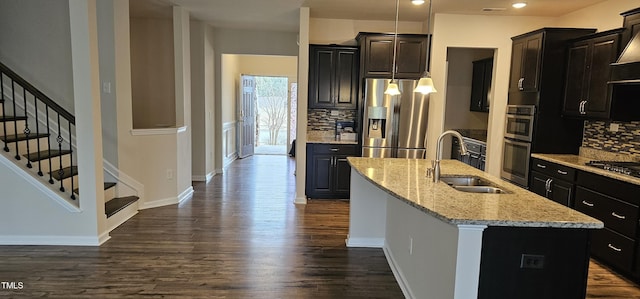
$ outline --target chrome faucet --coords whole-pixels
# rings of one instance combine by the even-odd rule
[[[438,137],[436,151],[436,159],[432,160],[433,170],[434,175],[433,176],[433,182],[438,182],[440,178],[440,161],[442,158],[442,154],[441,150],[443,137],[449,134],[459,139],[460,147],[460,155],[468,155],[467,149],[465,143],[463,142],[462,135],[458,132],[453,130],[449,130],[444,132]]]

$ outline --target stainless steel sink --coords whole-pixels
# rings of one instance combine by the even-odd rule
[[[491,186],[494,185],[487,181],[475,176],[450,176],[444,177],[444,176],[440,178],[440,181],[444,182],[449,185],[454,186]]]
[[[453,188],[459,191],[465,192],[478,193],[507,193],[507,192],[500,188],[491,186],[458,186],[454,185]]]
[[[476,193],[510,193],[497,185],[489,181],[479,177],[475,176],[444,176],[440,177],[440,181],[444,182],[458,191]]]

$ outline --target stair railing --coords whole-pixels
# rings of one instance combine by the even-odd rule
[[[71,200],[76,200],[73,176],[77,174],[77,167],[74,166],[73,151],[74,146],[73,135],[75,131],[75,117],[31,84],[0,62],[0,98],[4,115],[3,136],[4,146],[3,150],[8,153],[14,145],[15,160],[21,160],[21,155],[27,159],[26,167],[33,168],[32,160],[37,162],[36,169],[39,176],[44,177],[42,160],[47,159],[49,172],[47,181],[51,184],[55,184],[54,178],[59,181],[61,193],[66,191],[64,183],[65,179],[70,179],[70,196]],[[70,166],[65,168],[63,164],[63,155],[69,153]],[[25,123],[23,131],[18,133],[18,123],[24,119]],[[41,137],[46,137],[46,150],[42,151]],[[7,130],[8,122],[13,122],[13,132]],[[12,109],[13,117],[7,117],[7,108]],[[51,157],[57,157],[58,165],[53,165]],[[11,83],[7,85],[11,90],[5,90],[5,78]],[[30,143],[30,140],[35,140],[35,150]],[[19,144],[21,140],[26,140],[24,147]],[[56,145],[51,144],[53,135]],[[24,113],[24,117],[18,116],[18,113]],[[18,96],[22,97],[22,103],[19,102]],[[7,105],[7,100],[11,100],[11,105]],[[57,147],[57,152],[51,147]],[[31,128],[35,128],[35,135]],[[15,134],[10,137],[6,134]],[[10,142],[15,144],[10,146]]]

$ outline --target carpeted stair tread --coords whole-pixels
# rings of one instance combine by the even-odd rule
[[[105,182],[104,185],[104,190],[107,190],[115,186],[117,184],[114,182]],[[75,188],[77,189],[74,189],[74,193],[79,194],[79,188]]]
[[[9,135],[0,137],[1,140],[6,143],[16,142],[21,141],[40,138],[47,137],[50,135],[45,133],[37,134],[29,134],[28,138],[27,135],[23,133],[16,135]]]
[[[50,172],[53,178],[59,181],[76,175],[78,174],[78,171],[76,166],[72,166],[74,167],[67,167],[62,169],[62,174],[60,174],[58,170]]]
[[[43,160],[60,156],[65,155],[71,153],[71,150],[43,150],[43,151],[22,155],[27,159],[32,162],[37,162],[35,161]]]
[[[111,217],[119,211],[125,208],[135,202],[140,198],[136,196],[129,196],[125,197],[113,198],[105,203],[105,213],[107,217]]]
[[[0,116],[0,122],[18,121],[23,120],[27,120],[27,117],[25,116],[14,116],[6,115],[4,116]]]

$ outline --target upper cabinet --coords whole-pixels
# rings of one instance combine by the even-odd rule
[[[542,41],[544,36],[544,32],[539,32],[534,34],[513,38],[512,51],[511,74],[509,88],[509,92],[534,92],[539,90],[539,84],[542,49]]]
[[[508,103],[512,105],[537,105],[537,111],[556,110],[552,112],[559,115],[563,92],[566,60],[566,43],[570,40],[594,33],[596,29],[552,28],[544,28],[513,37],[510,81],[508,99]]]
[[[473,62],[472,81],[471,92],[470,111],[485,112],[489,112],[489,96],[491,89],[493,62],[493,58],[492,57]]]
[[[361,52],[362,77],[373,78],[391,78],[393,69],[394,34],[370,33],[360,33],[356,38],[358,42]],[[426,57],[429,35],[407,34],[398,34],[397,38],[396,57],[396,69],[395,78],[402,79],[416,79],[421,77],[424,73],[428,65]]]
[[[567,116],[577,116],[585,118],[609,118],[611,103],[611,86],[607,83],[611,76],[611,69],[610,64],[616,61],[620,51],[620,40],[623,29],[617,29],[592,35],[573,41],[568,48],[563,114]]]
[[[310,45],[309,68],[309,89],[308,94],[309,108],[356,109],[358,92],[359,64],[358,48],[352,47]]]

